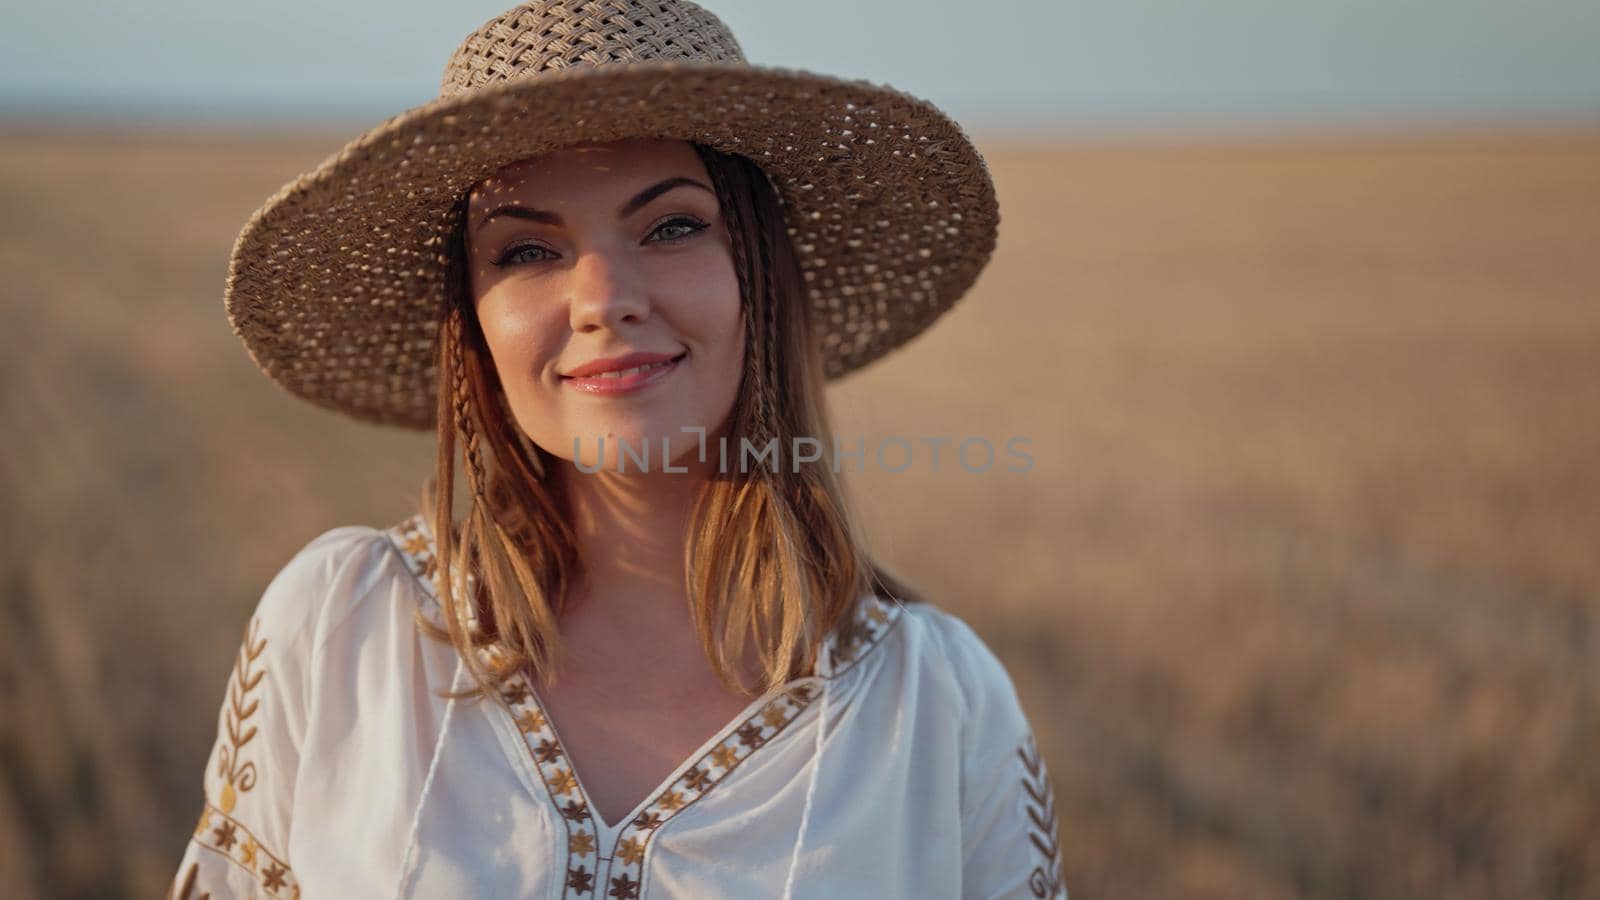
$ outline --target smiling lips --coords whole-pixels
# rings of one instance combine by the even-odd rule
[[[600,394],[615,394],[631,392],[662,380],[675,370],[686,353],[676,355],[639,352],[617,357],[598,359],[577,367],[562,376],[563,383],[586,392]]]

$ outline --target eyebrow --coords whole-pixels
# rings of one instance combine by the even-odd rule
[[[641,191],[618,208],[617,218],[625,218],[663,194],[680,186],[694,186],[715,195],[715,191],[700,181],[682,176],[675,176],[661,181]],[[476,228],[481,229],[498,216],[505,216],[560,226],[564,224],[562,219],[557,213],[518,205],[503,205],[493,209],[480,218]]]

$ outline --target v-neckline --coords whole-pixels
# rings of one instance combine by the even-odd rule
[[[779,736],[828,688],[828,683],[855,666],[900,618],[901,606],[870,593],[858,601],[853,614],[825,637],[812,675],[802,676],[754,699],[680,763],[617,823],[607,823],[599,816],[527,672],[517,672],[503,683],[497,699],[484,707],[500,726],[521,737],[522,761],[533,769],[549,803],[566,830],[567,857],[564,896],[638,897],[644,860],[653,836],[664,824],[727,779],[746,760]],[[423,516],[416,514],[388,530],[389,538],[435,608],[443,613],[437,585],[439,577],[431,533]],[[493,644],[478,648],[479,660],[491,667],[503,653]],[[456,584],[470,590],[474,578],[457,574]]]
[[[706,757],[712,749],[724,743],[765,708],[781,698],[796,696],[804,690],[814,692],[821,687],[825,679],[819,675],[802,676],[751,700],[737,713],[679,762],[675,768],[653,786],[643,799],[614,823],[607,823],[599,812],[575,762],[566,749],[567,743],[562,740],[546,703],[531,680],[523,673],[518,673],[521,689],[528,691],[527,704],[535,710],[548,729],[553,746],[571,772],[574,790],[578,798],[588,809],[598,834],[605,835],[599,844],[603,847],[609,845],[618,833],[642,814],[681,778],[687,770]]]
[[[753,700],[689,754],[616,823],[607,823],[600,815],[541,698],[525,673],[514,675],[501,695],[511,708],[511,722],[522,735],[551,800],[566,814],[560,799],[572,794],[572,800],[585,810],[601,851],[616,847],[618,836],[631,827],[654,830],[722,779],[712,775],[720,770],[722,778],[760,749],[773,741],[818,695],[825,679],[815,675],[798,678]],[[720,750],[720,760],[711,759]],[[602,851],[602,858],[614,855]]]

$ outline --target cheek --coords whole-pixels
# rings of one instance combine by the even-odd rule
[[[712,356],[718,359],[732,358],[735,366],[742,357],[743,341],[742,304],[737,277],[731,258],[725,250],[693,266],[687,266],[662,282],[680,285],[680,289],[674,292],[679,328],[701,343]]]
[[[542,377],[544,370],[559,348],[562,320],[540,312],[540,304],[506,302],[491,295],[478,304],[478,315],[484,338],[506,391],[514,399]]]
[[[697,326],[697,337],[705,349],[700,378],[701,402],[709,405],[705,414],[719,415],[734,401],[747,364],[746,357],[744,317],[736,287],[717,294],[700,307],[700,321]]]

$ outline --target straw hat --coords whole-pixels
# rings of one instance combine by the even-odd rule
[[[994,187],[984,160],[957,124],[930,103],[888,87],[796,70],[749,65],[733,35],[714,14],[683,0],[544,0],[512,8],[471,33],[448,60],[437,98],[382,122],[273,195],[246,223],[233,248],[224,298],[229,320],[254,360],[275,382],[304,399],[365,421],[430,430],[435,417],[433,341],[445,307],[446,242],[455,203],[472,185],[505,164],[575,143],[651,137],[691,140],[756,161],[776,186],[813,304],[826,376],[832,380],[877,359],[924,331],[968,290],[993,252],[999,219]]]

